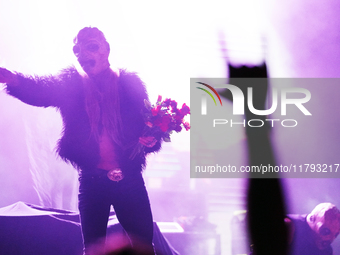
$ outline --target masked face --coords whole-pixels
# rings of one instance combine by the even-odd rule
[[[327,212],[322,215],[319,215],[314,218],[312,223],[310,225],[315,235],[315,242],[318,248],[318,249],[322,250],[327,248],[335,239],[338,235],[340,231],[340,221],[338,217],[327,217]]]
[[[93,37],[91,38],[86,38],[80,42],[79,42],[73,47],[73,51],[79,63],[85,72],[90,76],[94,76],[107,69],[110,65],[108,60],[109,52],[109,47],[108,43],[100,38]]]

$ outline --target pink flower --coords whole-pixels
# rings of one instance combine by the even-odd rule
[[[177,109],[177,102],[175,100],[171,100],[170,104],[173,109]]]
[[[184,103],[182,106],[182,107],[180,111],[183,116],[187,116],[185,115],[190,114],[190,108]]]
[[[182,123],[181,122],[183,121],[184,115],[183,116],[179,110],[176,112],[175,118],[176,122]]]
[[[177,125],[174,130],[177,132],[180,132],[182,129],[183,128],[179,125]]]
[[[190,128],[190,124],[188,122],[184,122],[183,125],[187,132]]]
[[[168,129],[169,128],[169,124],[171,120],[170,118],[172,118],[168,115],[164,115],[163,117],[162,115],[162,122],[160,123],[160,127],[163,132],[166,132]]]
[[[151,109],[151,112],[153,116],[159,115],[158,114],[161,109],[161,105],[157,105],[157,106]]]
[[[171,99],[170,98],[166,98],[163,102],[163,103],[165,107],[169,107],[170,103],[171,103]]]
[[[153,126],[160,126],[162,122],[162,118],[159,116],[157,116],[156,119],[155,119],[153,124],[155,125]]]
[[[188,114],[190,114],[190,108],[184,103],[181,108],[177,108],[177,101],[167,98],[162,102],[162,96],[158,96],[156,105],[145,104],[146,109],[148,109],[148,113],[144,115],[146,125],[149,129],[148,131],[151,135],[156,133],[161,135],[161,136],[164,141],[168,139],[170,135],[169,132],[173,131],[180,132],[184,129],[189,130],[191,125],[187,122],[184,122],[184,117]]]

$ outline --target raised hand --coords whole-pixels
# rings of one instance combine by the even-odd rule
[[[15,84],[17,79],[17,76],[15,74],[8,70],[4,68],[1,68],[0,66],[0,83],[11,83]]]

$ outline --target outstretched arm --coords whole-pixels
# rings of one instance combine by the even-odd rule
[[[17,85],[18,81],[16,74],[15,74],[8,70],[0,67],[0,83],[9,83],[13,85],[13,86]]]
[[[40,106],[44,107],[53,106],[59,107],[65,98],[66,90],[70,90],[70,85],[79,82],[77,80],[80,76],[74,68],[64,69],[59,75],[53,76],[25,76],[21,74],[17,73],[13,73],[8,70],[4,68],[0,68],[0,83],[6,83],[6,87],[7,93],[17,98],[25,103],[35,106]]]

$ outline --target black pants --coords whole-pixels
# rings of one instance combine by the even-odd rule
[[[110,206],[113,205],[118,220],[129,236],[132,243],[136,240],[152,247],[153,229],[153,222],[148,195],[144,183],[141,173],[137,172],[132,174],[126,175],[123,180],[116,182],[110,180],[106,175],[107,171],[97,169],[95,173],[82,173],[80,177],[79,198],[79,207],[84,245],[84,250],[86,255],[90,254],[89,247],[94,244],[100,242],[104,245],[106,234],[108,219],[110,211]]]

